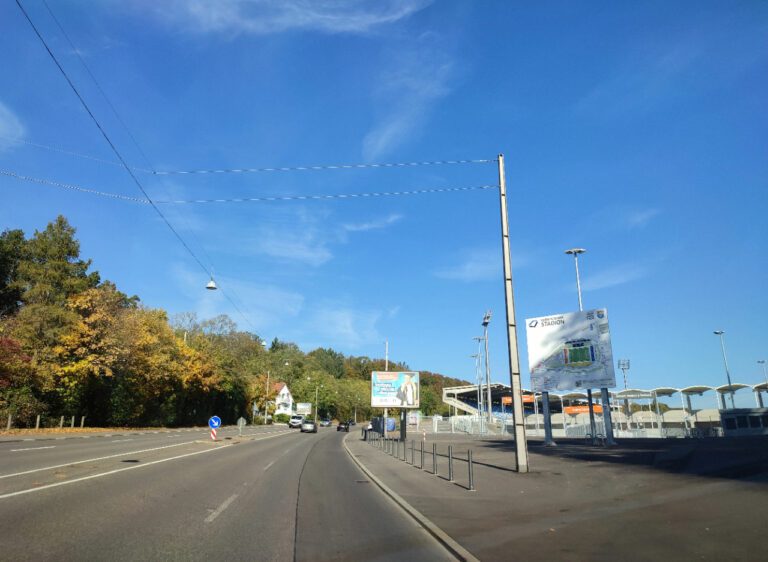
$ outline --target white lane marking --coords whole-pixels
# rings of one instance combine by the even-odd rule
[[[211,523],[215,519],[238,497],[238,494],[234,494],[226,500],[214,511],[207,517],[203,520],[207,523]]]
[[[273,461],[269,463],[263,470],[264,471],[268,470],[275,462],[276,461]]]
[[[26,451],[37,450],[54,448],[56,446],[44,446],[42,447],[27,448],[21,449],[13,449],[9,451],[11,452],[15,452]]]
[[[0,495],[0,499],[3,499],[24,494],[60,486],[97,478],[129,470],[141,468],[152,465],[182,458],[202,454],[227,448],[233,445],[227,444],[216,448],[199,451],[176,456],[118,469],[106,472],[83,477],[67,481],[58,482],[34,488],[22,490],[2,495]]]
[[[128,452],[95,458],[76,461],[26,471],[10,474],[0,475],[0,479],[8,478],[28,474],[45,470],[49,470],[66,466],[101,460],[140,453],[163,449],[194,443],[196,441],[189,441],[176,444]]]
[[[134,439],[132,438],[126,438],[128,439],[124,439],[112,440],[111,443],[119,443],[124,442],[131,441]]]

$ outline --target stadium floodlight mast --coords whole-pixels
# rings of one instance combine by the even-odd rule
[[[723,334],[726,333],[722,330],[717,330],[712,332],[720,337],[721,346],[727,378],[730,393],[732,408],[735,409],[734,393],[730,376],[729,371],[724,343]]]
[[[768,382],[768,374],[766,371],[766,360],[758,360],[756,363],[761,364],[766,382],[767,384]]]
[[[491,310],[487,310],[483,317],[482,324],[484,328],[485,352],[486,372],[487,394],[488,423],[492,423],[492,399],[490,375],[488,347],[488,325],[490,321],[492,312]]]
[[[628,382],[626,372],[630,367],[630,359],[618,359],[618,366],[622,371],[624,376],[624,380],[625,390],[628,390]]]

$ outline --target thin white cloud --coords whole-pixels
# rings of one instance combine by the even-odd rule
[[[503,274],[502,254],[498,251],[484,250],[467,251],[464,260],[453,266],[438,270],[435,274],[437,277],[456,280],[464,282],[486,281],[500,278]],[[513,269],[523,266],[527,261],[523,256],[512,256],[511,260]]]
[[[351,224],[351,223],[342,225],[344,230],[350,232],[357,232],[366,231],[385,228],[397,222],[402,219],[402,215],[396,214],[392,214],[387,217],[362,223]]]
[[[333,255],[318,231],[309,229],[296,231],[290,230],[270,230],[264,229],[254,242],[252,249],[257,253],[290,262],[300,262],[315,266],[320,266],[332,259]]]
[[[448,49],[442,44],[443,40],[434,33],[423,34],[415,43],[404,46],[389,56],[392,66],[390,71],[383,73],[379,80],[378,90],[375,95],[377,105],[382,106],[376,124],[364,137],[362,150],[364,159],[370,161],[377,160],[401,144],[419,135],[427,121],[431,105],[450,92],[450,83],[455,73],[455,66]]]
[[[581,287],[583,291],[592,291],[616,286],[634,281],[647,275],[648,271],[646,267],[635,264],[622,264],[605,269],[595,274],[584,277],[581,282]]]
[[[216,0],[173,0],[160,3],[153,2],[146,4],[158,18],[179,23],[187,30],[198,33],[242,33],[262,35],[297,30],[309,30],[332,34],[342,33],[363,34],[369,33],[382,26],[402,20],[430,4],[431,0]]]
[[[661,211],[658,209],[646,209],[632,212],[627,219],[627,224],[629,228],[638,228],[646,226],[655,216],[659,215]]]
[[[216,273],[216,280],[221,289],[216,291],[207,291],[203,289],[206,280],[203,275],[178,263],[170,269],[180,291],[193,303],[191,311],[196,312],[200,318],[211,318],[223,312],[227,313],[240,329],[245,330],[255,329],[259,332],[273,328],[288,319],[297,317],[303,310],[305,300],[302,295],[276,286],[246,282]],[[235,302],[240,311],[233,308],[227,296]],[[240,312],[248,318],[247,323]]]
[[[660,37],[651,29],[647,36],[638,38],[630,52],[625,55],[619,66],[608,73],[591,88],[575,105],[576,112],[593,117],[599,116],[615,119],[635,118],[666,104],[678,102],[686,97],[699,94],[705,87],[719,88],[764,63],[768,55],[765,45],[766,28],[763,22],[741,18],[734,12],[731,18],[701,22],[666,38]],[[706,76],[707,80],[702,83],[701,76]]]
[[[18,139],[23,137],[26,131],[24,126],[18,117],[4,104],[0,101],[0,152],[16,144],[12,141],[6,139]]]
[[[354,349],[376,342],[382,341],[383,337],[375,326],[383,314],[378,311],[368,311],[342,307],[324,306],[314,312],[309,323],[316,337],[330,345],[348,349]]]

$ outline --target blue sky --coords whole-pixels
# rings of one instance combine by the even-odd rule
[[[716,329],[724,330],[733,382],[756,384],[763,378],[757,359],[768,359],[766,212],[768,200],[768,5],[764,2],[438,2],[399,0],[367,2],[240,1],[106,2],[49,1],[49,7],[75,47],[74,51],[42,2],[27,0],[23,5],[121,154],[132,167],[165,171],[489,159],[505,154],[517,316],[524,387],[529,385],[524,318],[577,310],[573,260],[562,251],[574,246],[588,249],[580,261],[585,308],[608,308],[615,357],[631,359],[630,382],[633,387],[724,385],[725,374]],[[497,189],[400,196],[296,201],[157,205],[207,269],[213,267],[220,292],[205,291],[206,273],[149,205],[0,176],[0,228],[21,228],[29,235],[61,213],[77,228],[82,250],[102,275],[149,306],[208,317],[222,313],[266,339],[293,341],[306,351],[322,345],[352,355],[382,356],[388,339],[392,357],[417,368],[473,380],[475,343],[484,310],[494,310],[489,335],[492,380],[508,382]],[[143,197],[46,53],[14,2],[0,4],[0,170],[130,197]],[[134,172],[154,201],[367,193],[497,185],[496,162],[311,171],[176,175]],[[79,60],[79,53],[121,118],[116,117]]]

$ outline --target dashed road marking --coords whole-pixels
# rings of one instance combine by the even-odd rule
[[[238,496],[238,494],[234,494],[226,500],[204,520],[206,523],[210,523],[218,517]]]

